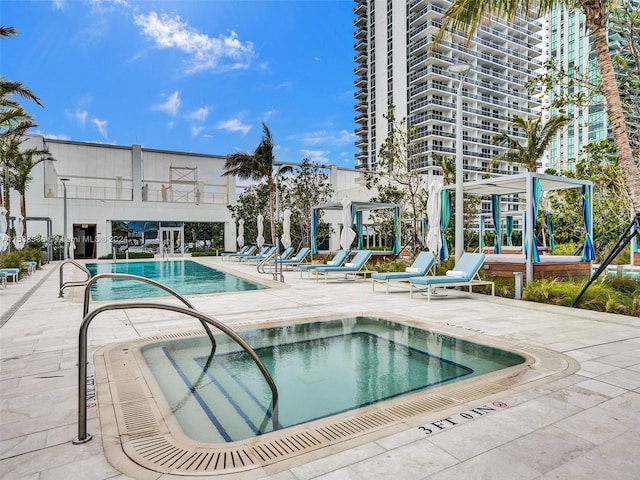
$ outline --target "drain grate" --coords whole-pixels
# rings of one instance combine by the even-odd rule
[[[407,402],[388,408],[388,412],[399,418],[407,418],[425,413],[425,412],[442,410],[457,405],[457,402],[453,401],[452,399],[435,395],[428,395],[430,396],[415,401]]]

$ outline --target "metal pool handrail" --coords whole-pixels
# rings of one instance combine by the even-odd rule
[[[63,297],[63,292],[66,287],[73,286],[84,286],[89,281],[91,277],[91,273],[85,266],[80,264],[72,259],[67,259],[62,262],[59,267],[59,293],[58,298]],[[83,271],[88,276],[87,280],[80,282],[69,282],[63,283],[63,266],[70,263],[74,265]]]
[[[278,280],[284,283],[284,277],[282,271],[282,260],[279,254],[275,253],[268,255],[257,264],[257,271],[262,274],[266,274],[270,273],[274,280]],[[272,259],[274,263],[274,270],[268,272],[265,267],[270,265]]]
[[[90,323],[97,315],[105,311],[138,308],[145,308],[169,310],[198,318],[202,322],[206,322],[219,329],[233,339],[254,361],[262,373],[270,388],[272,393],[273,416],[272,417],[274,430],[278,428],[278,412],[277,408],[278,392],[274,381],[264,364],[251,346],[234,331],[223,323],[205,314],[191,308],[168,304],[136,302],[132,303],[112,304],[101,306],[84,316],[79,333],[78,384],[79,388],[78,403],[78,436],[71,442],[75,444],[80,444],[90,441],[93,436],[87,432],[87,409],[86,405],[87,395],[87,334]]]
[[[94,276],[87,281],[84,294],[83,319],[88,314],[90,299],[90,287],[99,280],[103,278],[128,279],[130,280],[139,281],[153,285],[169,293],[178,299],[189,308],[195,310],[195,308],[188,300],[172,289],[161,283],[145,277],[135,275],[118,273],[102,273]],[[215,340],[213,335],[207,324],[204,321],[200,321],[202,325],[215,349]]]

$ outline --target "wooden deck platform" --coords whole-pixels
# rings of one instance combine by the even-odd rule
[[[590,262],[585,262],[578,256],[540,255],[540,263],[533,264],[533,268],[534,280],[545,278],[578,278],[583,279],[590,278],[591,272],[591,266]],[[505,255],[497,255],[489,254],[486,259],[483,266],[484,277],[495,279],[513,279],[515,271],[523,274],[523,281],[526,281],[526,266],[524,257],[511,254]]]

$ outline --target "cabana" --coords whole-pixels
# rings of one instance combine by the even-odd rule
[[[351,204],[351,214],[352,224],[347,227],[355,229],[357,242],[354,249],[363,250],[363,212],[385,209],[393,209],[394,221],[394,240],[391,252],[397,255],[400,251],[400,205],[389,203],[363,202],[353,201]],[[311,210],[311,254],[318,254],[317,242],[316,238],[318,229],[319,215],[319,210],[343,210],[343,202],[334,202],[312,207]]]
[[[520,174],[490,178],[463,184],[463,193],[491,197],[493,222],[495,226],[495,241],[492,255],[487,255],[484,265],[485,272],[488,276],[501,277],[511,276],[517,272],[522,272],[528,284],[538,278],[558,276],[591,277],[591,261],[595,259],[595,253],[593,245],[592,212],[592,200],[593,186],[592,182],[531,172]],[[581,189],[583,203],[582,207],[583,221],[585,233],[582,256],[540,255],[534,229],[543,191],[565,190],[573,188]],[[501,228],[502,224],[500,208],[500,199],[501,195],[525,195],[525,209],[522,213],[524,227],[523,236],[522,255],[501,255],[501,250],[503,233]],[[444,189],[455,190],[455,186],[448,186]],[[511,232],[506,231],[508,238]],[[506,223],[507,231],[510,225]],[[519,212],[508,212],[515,214]]]

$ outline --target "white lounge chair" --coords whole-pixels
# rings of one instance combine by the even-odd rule
[[[471,253],[465,252],[461,257],[452,270],[447,271],[446,275],[432,276],[426,276],[409,279],[410,285],[410,296],[412,299],[414,290],[426,290],[428,300],[430,300],[433,290],[438,287],[445,287],[468,286],[471,293],[473,285],[491,285],[491,294],[494,295],[495,286],[494,282],[481,280],[478,275],[478,273],[485,259],[485,255],[481,253]]]
[[[245,245],[237,252],[222,253],[221,256],[224,257],[222,258],[235,256],[242,255],[246,254],[249,249],[250,247],[251,249],[251,245]]]
[[[359,273],[361,273],[364,266],[371,256],[373,252],[366,250],[359,250],[351,261],[346,263],[342,266],[321,266],[316,269],[316,282],[320,277],[324,277],[326,283],[330,275],[344,275],[344,279],[348,279],[350,275],[356,278]]]
[[[311,271],[315,271],[318,267],[333,266],[342,266],[346,260],[349,255],[349,250],[338,250],[332,259],[325,264],[305,264],[299,266],[301,279],[302,277],[302,272],[305,271],[308,273],[309,278],[311,274]]]
[[[272,246],[270,247],[265,247],[259,254],[255,255],[244,255],[238,258],[242,262],[253,262],[258,263],[271,257],[276,254],[277,250],[277,246]]]
[[[385,272],[375,273],[371,275],[372,281],[372,291],[375,291],[375,287],[376,283],[380,283],[385,284],[387,295],[389,292],[389,287],[391,282],[405,281],[408,287],[408,279],[415,277],[425,276],[433,267],[435,263],[435,256],[429,252],[420,252],[410,267],[407,267],[403,272]]]
[[[257,249],[258,248],[254,245],[249,245],[244,252],[240,252],[232,254],[228,254],[226,258],[238,260],[243,257],[247,255],[254,255]]]
[[[278,259],[277,262],[282,264],[284,268],[289,268],[296,267],[300,266],[301,263],[305,261],[306,257],[310,254],[310,248],[306,247],[302,247],[294,257],[282,259]],[[277,260],[273,259],[269,262],[274,264]]]

